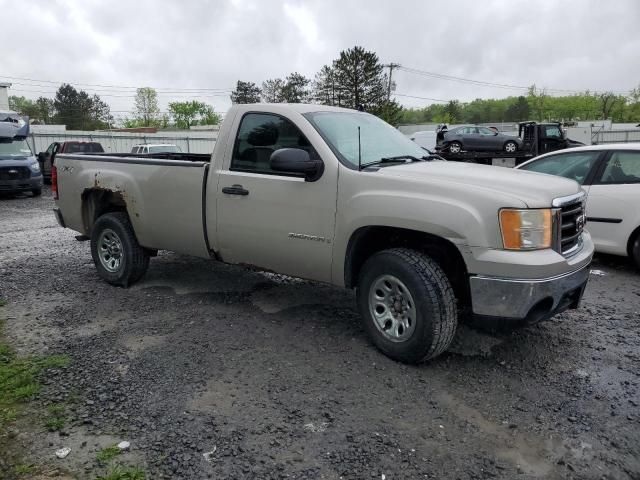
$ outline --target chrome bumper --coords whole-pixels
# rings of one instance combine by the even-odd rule
[[[582,297],[589,275],[589,263],[579,270],[558,276],[544,279],[513,279],[479,276],[471,276],[470,281],[470,287],[473,313],[478,316],[508,318],[516,320],[524,320],[533,322],[546,319],[569,308],[577,308]]]

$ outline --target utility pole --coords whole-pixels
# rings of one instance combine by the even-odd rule
[[[394,63],[393,62],[386,65],[383,65],[383,67],[389,68],[388,88],[387,95],[387,99],[389,102],[391,94],[392,78],[392,73],[394,68],[397,68],[401,66],[400,64]]]

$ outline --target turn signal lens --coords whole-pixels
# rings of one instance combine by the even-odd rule
[[[499,214],[504,249],[515,250],[530,250],[551,248],[552,240],[552,213],[551,209],[502,209]]]

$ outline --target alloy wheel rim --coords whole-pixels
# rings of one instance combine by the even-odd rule
[[[120,268],[123,262],[123,253],[122,242],[119,236],[111,229],[104,229],[101,233],[98,239],[98,256],[102,265],[108,272],[113,273],[117,272]]]
[[[403,342],[409,339],[415,330],[417,313],[415,303],[406,285],[396,277],[389,275],[380,275],[371,285],[368,298],[370,312],[377,329],[389,340],[395,342]]]

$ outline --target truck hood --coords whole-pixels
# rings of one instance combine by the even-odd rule
[[[457,162],[432,161],[425,162],[387,166],[380,169],[376,174],[410,179],[428,184],[436,183],[441,184],[446,183],[466,187],[470,190],[487,190],[497,193],[501,193],[513,198],[515,202],[524,202],[528,208],[541,208],[550,207],[553,199],[570,195],[580,192],[581,188],[577,182],[565,178],[521,170],[500,167]]]
[[[36,163],[36,158],[33,156],[18,157],[16,156],[4,156],[0,154],[0,168],[5,167],[27,167],[32,164]]]

